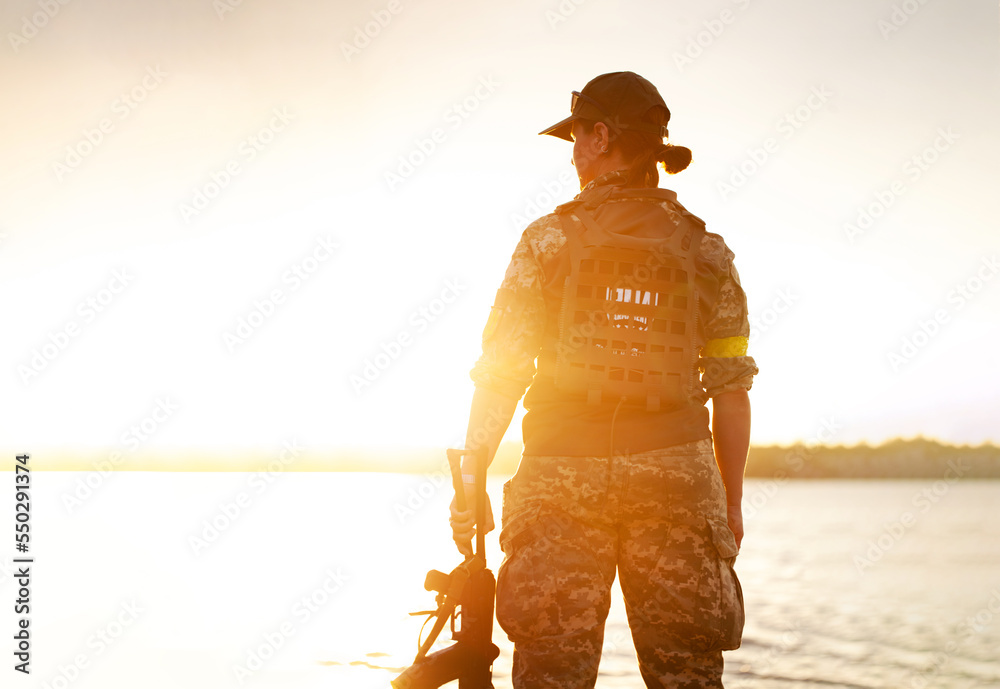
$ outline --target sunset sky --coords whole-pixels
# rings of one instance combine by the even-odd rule
[[[463,441],[473,387],[469,378],[494,293],[524,226],[578,192],[570,144],[536,132],[568,115],[570,93],[600,73],[632,69],[656,83],[671,110],[671,141],[694,151],[690,169],[661,181],[733,248],[754,326],[749,347],[761,370],[752,390],[754,443],[869,442],[920,435],[952,443],[1000,442],[997,420],[1000,368],[993,350],[1000,337],[1000,235],[997,231],[997,162],[1000,158],[997,3],[975,0],[945,2],[741,0],[606,0],[531,2],[192,0],[72,0],[68,2],[6,0],[0,8],[0,161],[0,358],[2,449],[35,452],[277,451],[288,441],[334,456],[348,448],[457,445]],[[520,439],[519,413],[506,439]]]

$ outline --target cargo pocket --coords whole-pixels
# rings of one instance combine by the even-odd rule
[[[591,549],[579,524],[564,512],[543,503],[534,502],[513,514],[500,535],[505,556],[497,572],[496,597],[496,617],[498,623],[512,641],[519,642],[575,634],[589,629],[606,616],[610,603],[610,582],[606,582],[600,564]]]
[[[510,480],[503,484],[501,523],[501,531],[499,537],[499,543],[502,551],[509,556],[511,552],[511,542],[533,523],[537,520],[541,503],[537,501],[528,501],[515,494]]]
[[[734,535],[726,522],[708,519],[714,546],[719,557],[718,564],[718,607],[716,613],[719,635],[719,644],[715,650],[733,650],[740,647],[745,619],[744,601],[741,585],[734,569],[734,564],[739,551]]]
[[[662,648],[699,653],[706,653],[737,648],[740,642],[743,624],[742,593],[732,565],[738,552],[733,535],[725,523],[698,517],[687,523],[676,519],[669,525],[649,569],[644,569],[640,559],[637,568],[622,573],[622,588],[636,625]],[[640,557],[644,551],[641,547],[638,552]]]
[[[505,613],[511,606],[511,596],[516,594],[507,587],[507,574],[512,562],[518,554],[514,545],[521,542],[526,531],[537,521],[540,509],[540,502],[526,502],[519,497],[512,484],[513,478],[503,484],[502,505],[502,525],[499,537],[499,544],[505,555],[496,573],[496,617],[501,627],[510,636],[511,632],[506,621],[508,617]]]
[[[524,558],[524,545],[538,535],[537,524],[541,506],[538,502],[525,506],[517,506],[513,508],[508,496],[509,490],[509,482],[504,485],[503,525],[499,538],[501,548],[505,555],[497,571],[496,577],[496,616],[498,623],[511,640],[523,638],[522,627],[518,620],[522,617],[521,610],[523,603],[519,600],[523,594],[519,581],[523,578],[521,562]]]

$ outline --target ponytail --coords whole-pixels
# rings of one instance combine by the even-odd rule
[[[655,157],[656,161],[662,163],[664,171],[668,174],[675,174],[682,171],[688,167],[692,160],[692,154],[689,148],[681,146],[677,146],[670,144],[663,144],[661,148]]]
[[[687,168],[692,161],[692,154],[689,148],[664,143],[654,135],[630,131],[622,132],[617,141],[625,157],[631,154],[632,162],[628,171],[625,187],[657,187],[659,179],[657,163],[661,164],[666,173],[675,174]]]
[[[612,134],[610,144],[619,148],[624,159],[631,162],[628,168],[624,187],[657,187],[659,182],[658,163],[662,165],[665,172],[672,175],[685,170],[692,162],[692,153],[690,149],[664,142],[659,135],[618,127],[605,122]],[[664,107],[658,112],[655,107],[646,116],[646,121],[663,126],[669,119],[669,111]],[[583,120],[585,131],[591,132],[596,121]]]

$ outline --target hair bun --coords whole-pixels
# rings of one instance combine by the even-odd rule
[[[677,146],[670,144],[665,144],[656,157],[656,160],[662,163],[665,171],[669,174],[675,174],[687,168],[690,164],[692,160],[692,154],[689,148],[681,146]]]

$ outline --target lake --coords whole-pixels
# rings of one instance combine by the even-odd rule
[[[84,472],[32,473],[31,678],[13,672],[14,600],[19,589],[10,573],[13,545],[4,548],[5,568],[0,574],[0,631],[7,640],[5,678],[15,674],[16,686],[64,688],[388,687],[388,681],[413,660],[422,619],[406,613],[433,607],[433,595],[421,587],[428,569],[449,570],[462,561],[451,541],[446,517],[452,488],[441,476],[370,473],[114,473],[86,495]],[[746,535],[737,565],[746,598],[747,622],[742,649],[726,653],[726,686],[732,689],[852,688],[893,689],[1000,687],[1000,521],[994,517],[1000,498],[1000,481],[790,481],[782,483],[747,480]],[[642,687],[616,581],[597,687]],[[494,666],[494,686],[509,689],[512,646],[498,625],[493,636],[502,651]],[[495,572],[502,559],[495,530],[487,538],[489,565]],[[13,522],[13,490],[2,490],[0,512]],[[503,476],[488,484],[498,522]]]

